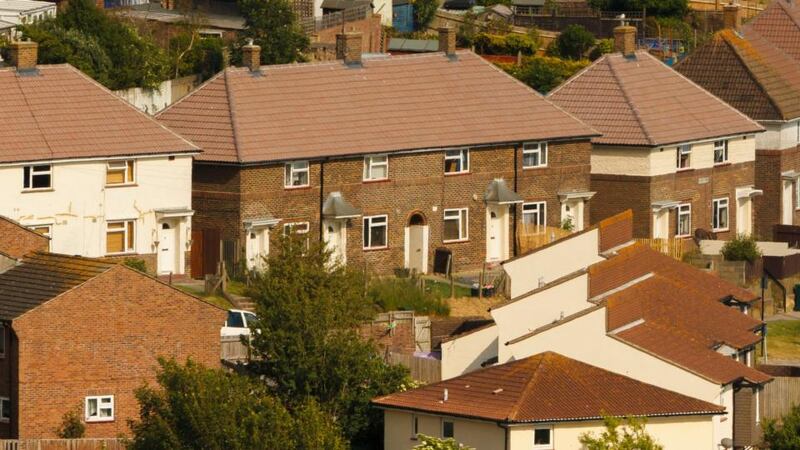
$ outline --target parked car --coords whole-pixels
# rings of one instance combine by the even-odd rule
[[[254,313],[248,311],[232,309],[228,311],[228,316],[226,321],[221,330],[221,336],[250,336],[250,325],[258,318]]]

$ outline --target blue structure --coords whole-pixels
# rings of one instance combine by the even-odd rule
[[[400,32],[410,32],[414,31],[414,20],[413,5],[410,0],[394,0],[392,10],[393,15],[392,20],[392,24],[395,29]]]

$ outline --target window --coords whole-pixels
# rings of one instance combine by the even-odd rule
[[[726,140],[714,141],[714,164],[722,164],[728,162],[728,141]]]
[[[552,431],[549,427],[547,428],[534,428],[533,445],[534,449],[553,449],[552,435]]]
[[[135,182],[134,171],[134,160],[129,160],[127,161],[110,161],[107,163],[106,184],[109,185],[118,185],[131,184]]]
[[[540,233],[545,231],[546,223],[546,202],[535,202],[531,203],[524,203],[522,206],[522,221],[526,232],[533,232]]]
[[[388,218],[385,214],[381,216],[376,216],[364,217],[363,222],[363,245],[364,249],[379,248],[387,247],[387,232]]]
[[[254,324],[257,320],[257,316],[255,314],[251,313],[244,313],[245,321],[246,321],[245,326],[249,327]]]
[[[32,226],[29,226],[29,229],[43,236],[50,237],[51,235],[51,226],[49,225],[36,225]]]
[[[239,328],[245,328],[243,317],[241,312],[233,311],[228,311],[228,318],[226,322],[226,327]]]
[[[451,421],[443,421],[442,426],[442,437],[446,439],[447,438],[453,438],[454,436],[454,423]]]
[[[760,388],[756,387],[754,388],[755,392],[755,421],[758,425],[760,422],[761,416],[760,393]]]
[[[309,165],[308,161],[298,161],[285,164],[285,187],[301,187],[309,185]]]
[[[106,254],[128,253],[135,251],[135,222],[131,220],[122,221],[108,222],[106,236]]]
[[[677,169],[685,169],[690,168],[691,164],[691,145],[683,145],[678,147],[677,154]]]
[[[35,165],[33,166],[25,166],[23,169],[24,180],[23,181],[23,187],[25,190],[48,189],[52,187],[52,171],[50,165]]]
[[[468,211],[467,207],[462,209],[444,209],[444,224],[443,241],[445,242],[467,240],[468,238]]]
[[[729,202],[728,198],[713,199],[712,214],[712,227],[714,231],[728,229],[729,225]]]
[[[364,171],[363,180],[382,180],[388,178],[388,155],[378,155],[376,156],[367,156],[364,160]]]
[[[456,173],[464,173],[469,172],[469,149],[461,149],[459,150],[447,150],[445,153],[445,173],[449,174]]]
[[[289,235],[293,233],[300,234],[304,234],[308,233],[309,229],[310,229],[309,222],[298,222],[294,223],[288,223],[284,224],[284,228],[283,229],[284,235]]]
[[[523,144],[523,168],[543,167],[547,165],[547,142],[540,142],[538,143],[527,143]]]
[[[86,397],[85,404],[85,418],[86,422],[114,421],[114,398],[111,394],[105,396],[92,396]]]
[[[691,233],[691,205],[687,204],[682,204],[677,207],[677,223],[676,236],[682,237],[685,236],[689,236]]]
[[[0,422],[6,423],[10,422],[11,416],[11,402],[9,398],[5,397],[0,397]]]

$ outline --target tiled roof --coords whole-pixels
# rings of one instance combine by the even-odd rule
[[[0,275],[0,320],[12,320],[28,311],[65,292],[93,278],[114,267],[117,263],[94,259],[40,252],[28,255],[21,263]]]
[[[348,67],[340,61],[320,63],[263,66],[259,77],[245,68],[229,68],[158,115],[159,120],[200,146],[204,151],[198,160],[248,163],[421,149],[428,149],[537,140],[566,139],[596,136],[597,132],[544,99],[529,88],[469,51],[458,51],[454,60],[438,53],[365,58],[362,67]]]
[[[724,413],[723,407],[676,393],[617,374],[551,352],[547,352],[523,359],[476,371],[455,378],[416,389],[375,399],[372,403],[380,407],[407,409],[438,414],[468,417],[511,423],[542,422],[596,419],[605,415],[620,416],[704,415]],[[448,390],[448,400],[443,402],[443,391]]]
[[[0,215],[0,254],[3,254],[14,259],[19,259],[28,254],[37,251],[47,250],[50,239],[23,226],[17,222]]]
[[[73,67],[66,65],[40,65],[37,74],[19,73],[13,68],[0,69],[0,90],[3,99],[0,113],[0,163],[75,158],[120,156],[188,152],[198,152],[196,147],[112,93]]]
[[[593,142],[601,144],[655,146],[741,134],[760,132],[763,128],[743,114],[664,64],[645,51],[637,51],[633,57],[626,57],[619,53],[606,55],[551,92],[547,98],[572,113],[601,132],[602,136],[594,138]]]
[[[756,32],[779,49],[796,60],[800,62],[800,8],[796,1],[788,2],[784,0],[773,0],[767,8],[743,26],[743,33],[747,36],[748,32]]]

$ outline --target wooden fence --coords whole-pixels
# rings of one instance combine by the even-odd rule
[[[433,383],[441,381],[441,361],[436,359],[424,358],[417,357],[409,354],[391,353],[387,355],[387,362],[394,364],[402,365],[410,369],[412,379],[428,383]]]
[[[93,439],[85,438],[83,439],[35,439],[13,440],[0,440],[0,450],[124,450],[126,447],[125,440],[113,438],[103,439]]]
[[[686,251],[685,240],[673,238],[674,239],[648,238],[637,238],[636,242],[649,247],[654,250],[678,260],[681,260]]]
[[[572,232],[558,227],[543,226],[524,224],[518,229],[518,247],[521,254],[549,244],[572,234]]]
[[[773,376],[775,380],[765,385],[763,393],[764,417],[772,419],[777,419],[788,413],[793,405],[800,404],[800,367],[782,366],[765,366],[761,365],[759,369]]]
[[[239,336],[223,336],[221,339],[221,358],[223,361],[238,362],[245,362],[249,361],[251,356],[249,346],[242,342]]]

